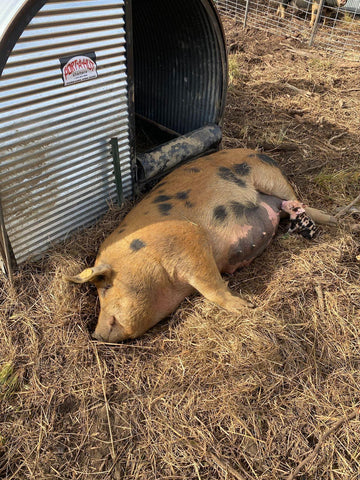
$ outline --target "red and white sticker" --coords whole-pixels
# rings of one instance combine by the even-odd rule
[[[72,56],[60,58],[60,62],[64,86],[66,86],[85,81],[93,79],[98,77],[97,69],[96,56],[95,52],[88,52]]]

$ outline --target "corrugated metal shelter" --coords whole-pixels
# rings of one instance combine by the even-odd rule
[[[343,10],[345,10],[357,14],[355,15],[360,15],[360,0],[348,0],[343,8]]]
[[[221,134],[217,130],[222,119],[226,86],[226,56],[222,28],[212,0],[44,0],[10,0],[0,11],[0,134],[1,141],[0,186],[0,203],[1,253],[7,267],[37,256],[46,250],[50,244],[64,238],[74,229],[92,222],[106,211],[109,200],[131,195],[138,184],[137,166],[147,159],[152,151],[171,151],[168,147],[171,142],[181,146],[173,151],[181,150],[182,136],[196,140],[196,149],[186,147],[179,159],[203,153],[219,143]]]

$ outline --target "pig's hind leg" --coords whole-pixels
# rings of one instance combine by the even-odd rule
[[[251,170],[250,178],[253,186],[256,190],[262,193],[280,198],[284,200],[289,200],[297,201],[297,197],[295,191],[281,170],[276,161],[263,154],[251,154],[248,159]],[[337,223],[335,217],[317,209],[303,205],[303,207],[306,213],[315,223],[327,225],[336,225]]]
[[[304,209],[306,213],[310,216],[315,223],[326,225],[334,226],[338,224],[338,222],[335,217],[324,212],[318,209],[313,208],[306,205],[304,205]]]

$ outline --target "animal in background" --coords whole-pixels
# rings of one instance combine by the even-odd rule
[[[297,7],[297,9],[304,11],[309,11],[311,8],[311,15],[310,26],[313,26],[320,6],[320,0],[282,0],[277,10],[277,14],[283,19],[285,18],[285,12],[290,3]],[[337,8],[344,6],[348,0],[325,0],[323,4],[324,10],[324,16],[331,16],[332,12]],[[325,23],[325,17],[324,20]]]
[[[100,312],[94,336],[98,341],[115,342],[140,336],[158,322],[173,312],[185,297],[197,291],[211,302],[231,312],[237,312],[254,305],[236,293],[230,291],[220,273],[232,273],[240,268],[245,267],[263,252],[275,235],[281,215],[290,215],[292,228],[311,238],[313,232],[313,221],[325,224],[336,224],[333,217],[316,209],[304,206],[297,198],[294,190],[275,161],[266,155],[250,150],[236,149],[222,151],[200,158],[179,167],[161,180],[156,187],[129,212],[111,235],[101,245],[95,264],[67,280],[78,283],[91,282],[97,286],[100,303]]]

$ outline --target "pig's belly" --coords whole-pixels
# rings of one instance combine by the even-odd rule
[[[282,200],[276,197],[260,194],[259,199],[258,207],[248,211],[241,221],[237,220],[237,222],[230,225],[223,232],[223,237],[220,238],[220,248],[221,252],[219,258],[218,265],[221,272],[232,273],[242,267],[249,265],[255,258],[261,254],[270,243],[276,232],[279,224],[281,207]]]

